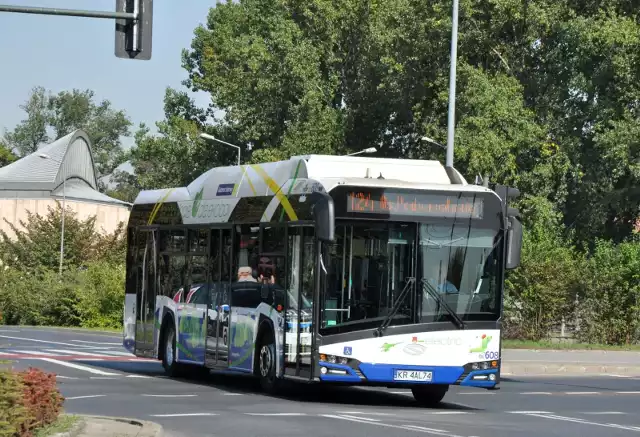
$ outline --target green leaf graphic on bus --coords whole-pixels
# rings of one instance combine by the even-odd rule
[[[234,331],[233,342],[233,346],[237,347],[241,347],[253,340],[252,331],[248,325],[244,324],[236,324]]]
[[[492,338],[491,336],[487,336],[486,334],[483,334],[481,338],[481,344],[479,347],[473,348],[470,349],[470,353],[472,353],[485,352]]]
[[[381,347],[381,348],[383,352],[387,352],[394,347],[399,344],[401,343],[399,342],[397,343],[384,343]]]
[[[195,217],[197,214],[202,200],[204,187],[203,186],[197,194],[196,194],[194,202],[192,208],[192,217]]]

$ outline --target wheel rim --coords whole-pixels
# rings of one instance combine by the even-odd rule
[[[270,348],[266,345],[261,347],[260,358],[260,370],[261,376],[267,378],[270,372],[272,359],[271,352]]]
[[[170,332],[172,333],[168,336],[165,348],[165,354],[166,360],[169,365],[172,364],[174,359],[173,354],[173,332]]]

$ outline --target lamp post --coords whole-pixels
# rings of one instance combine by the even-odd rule
[[[442,148],[446,150],[448,148],[430,137],[424,136],[420,138],[423,141],[428,142]]]
[[[360,151],[348,154],[345,156],[352,156],[360,154],[371,154],[377,152],[377,150],[375,147],[371,147]]]
[[[448,121],[447,132],[446,163],[446,167],[453,167],[454,147],[455,102],[456,84],[457,45],[459,0],[453,0],[452,21],[451,39],[450,60],[449,89]]]
[[[198,136],[206,140],[215,141],[237,149],[238,150],[238,154],[237,165],[240,166],[240,159],[241,149],[239,146],[226,142],[206,133],[202,133]]]
[[[62,275],[63,262],[64,252],[64,244],[65,226],[66,204],[66,171],[63,162],[54,159],[46,154],[42,153],[38,155],[41,158],[50,160],[54,162],[58,163],[63,171],[63,204],[62,208],[61,229],[60,253],[59,266],[59,275]]]

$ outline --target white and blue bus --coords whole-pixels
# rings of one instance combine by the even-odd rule
[[[518,195],[518,190],[504,186],[489,187],[467,183],[460,173],[436,161],[311,155],[271,163],[213,168],[185,187],[140,192],[134,203],[129,221],[124,330],[124,346],[137,356],[159,359],[170,376],[212,370],[255,375],[265,391],[276,391],[282,380],[411,388],[416,400],[426,405],[440,402],[451,384],[496,389],[500,382],[501,324],[505,271],[519,266],[522,232],[518,210],[507,205],[510,198]]]

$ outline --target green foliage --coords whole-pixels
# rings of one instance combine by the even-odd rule
[[[17,159],[17,158],[14,153],[10,150],[10,148],[1,141],[0,142],[0,167],[2,167],[9,164]]]
[[[0,370],[0,437],[30,437],[46,426],[55,422],[60,414],[64,400],[56,386],[56,378],[54,374],[46,373],[36,368],[30,368],[24,371],[17,372],[12,370]]]
[[[27,221],[21,224],[25,229],[13,228],[16,235],[14,239],[5,234],[0,234],[0,259],[3,271],[0,277],[0,311],[4,323],[16,324],[117,328],[121,326],[124,301],[124,260],[126,252],[126,235],[123,223],[111,234],[100,234],[94,229],[95,217],[79,220],[69,211],[65,219],[65,238],[64,269],[61,277],[58,272],[60,229],[62,210],[59,205],[57,209],[50,209],[46,216],[30,214]]]
[[[21,156],[35,152],[41,144],[53,141],[77,129],[84,129],[92,141],[94,158],[98,178],[109,174],[120,164],[127,160],[121,145],[121,137],[130,134],[131,121],[123,110],[115,110],[109,100],[94,101],[95,92],[88,90],[62,91],[53,95],[42,87],[34,87],[26,103],[19,107],[28,115],[13,131],[6,132],[4,136],[10,149],[15,148]],[[53,135],[49,136],[46,129],[52,129]]]

